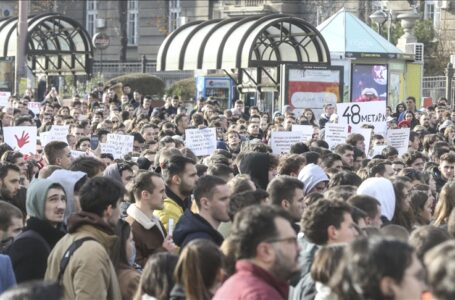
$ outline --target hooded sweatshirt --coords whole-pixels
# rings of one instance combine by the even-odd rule
[[[76,205],[74,197],[74,190],[76,183],[84,177],[86,173],[79,171],[72,171],[61,169],[62,170],[57,170],[52,173],[47,179],[58,181],[63,187],[66,195],[67,203],[65,214],[65,223],[71,214],[76,213]]]
[[[119,171],[118,164],[114,163],[116,164],[110,164],[104,171],[103,176],[105,177],[109,177],[113,179],[118,181],[118,182],[122,183],[122,180],[121,175]]]
[[[308,164],[301,170],[298,176],[298,179],[304,183],[304,189],[305,195],[309,193],[315,186],[321,182],[328,181],[330,181],[328,177],[320,166],[313,164]]]
[[[269,168],[269,153],[261,153],[253,152],[251,153],[247,153],[241,160],[239,166],[239,170],[241,174],[248,174],[253,182],[255,183],[257,187],[266,190],[269,182],[268,176]]]
[[[382,215],[387,218],[388,221],[391,221],[394,215],[395,209],[396,200],[393,185],[391,181],[385,178],[381,177],[376,177],[372,178],[369,178],[362,182],[362,184],[358,187],[357,194],[360,195],[367,195],[376,198],[380,202],[381,206]]]
[[[45,204],[47,197],[48,191],[52,185],[57,185],[64,189],[57,179],[36,179],[32,181],[27,190],[27,194],[26,207],[28,217],[33,217],[37,218],[41,220],[46,220],[45,213]]]
[[[19,283],[32,280],[39,280],[43,279],[47,265],[47,259],[51,250],[64,235],[64,231],[53,226],[45,217],[45,205],[48,191],[52,185],[56,184],[58,185],[57,181],[48,179],[35,179],[29,186],[27,193],[26,207],[29,218],[23,232],[18,236],[6,251],[11,259],[18,284]]]

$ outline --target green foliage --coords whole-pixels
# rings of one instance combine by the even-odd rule
[[[167,90],[167,94],[172,95],[176,95],[180,97],[181,99],[188,100],[195,97],[196,91],[196,86],[195,79],[193,78],[185,78],[187,79],[180,80],[176,82]]]
[[[124,85],[126,84],[130,85],[131,89],[140,91],[144,95],[155,95],[162,96],[164,93],[165,83],[159,78],[155,76],[147,74],[141,73],[130,73],[132,74],[127,74],[116,77],[111,79],[107,84],[111,86],[113,85],[117,85],[121,83]]]
[[[433,43],[435,36],[436,36],[435,31],[433,27],[433,23],[432,20],[419,20],[416,22],[415,31],[415,35],[418,41],[425,44],[425,45]]]

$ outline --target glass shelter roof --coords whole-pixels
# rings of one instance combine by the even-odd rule
[[[277,67],[281,64],[301,64],[330,65],[330,54],[325,40],[316,28],[302,19],[280,14],[265,15],[242,18],[219,19],[206,21],[196,21],[183,25],[168,35],[160,47],[157,60],[157,71],[206,69],[242,69],[260,67]]]
[[[39,74],[44,73],[50,75],[77,75],[90,74],[93,57],[93,47],[92,42],[88,33],[79,23],[72,19],[55,13],[48,13],[28,17],[28,29],[25,53],[27,60],[27,64],[34,74]],[[9,17],[0,19],[0,57],[6,58],[16,56],[17,41],[18,17]]]

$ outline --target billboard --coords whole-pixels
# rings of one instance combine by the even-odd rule
[[[351,102],[385,101],[387,101],[388,93],[388,66],[385,64],[353,64],[351,75],[352,80],[351,83]]]
[[[324,104],[330,103],[334,105],[338,102],[342,102],[343,92],[343,67],[333,66],[326,69],[315,69],[308,67],[285,66],[284,96],[281,98],[285,100],[283,105],[290,105],[294,110],[297,115],[301,114],[305,108],[309,108],[313,110],[314,115],[318,117],[322,111]]]

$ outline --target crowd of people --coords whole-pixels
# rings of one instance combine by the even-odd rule
[[[290,105],[272,115],[253,105],[247,109],[241,100],[236,100],[233,108],[226,108],[218,100],[200,98],[189,110],[178,96],[150,97],[123,85],[121,93],[101,84],[85,97],[76,96],[68,101],[61,99],[55,89],[51,89],[41,104],[39,115],[28,110],[28,102],[34,101],[32,93],[12,98],[0,113],[1,126],[37,126],[39,135],[57,125],[70,125],[66,141],[53,141],[42,145],[38,137],[36,153],[23,154],[3,143],[0,148],[0,299],[171,299],[175,300],[296,299],[338,300],[411,299],[455,300],[455,267],[450,260],[455,254],[455,184],[453,180],[455,169],[455,114],[446,98],[429,107],[418,109],[413,96],[398,105],[395,112],[387,107],[387,128],[411,127],[409,150],[402,155],[387,143],[384,135],[372,132],[371,145],[365,146],[365,136],[351,133],[345,142],[330,149],[324,138],[325,124],[337,121],[336,107],[326,104],[320,117],[308,108],[298,114]],[[291,131],[293,124],[311,125],[315,129],[311,139],[294,144],[288,154],[274,155],[269,144],[272,131]],[[185,144],[185,131],[190,128],[216,128],[217,150],[205,157],[197,157]],[[120,159],[99,149],[109,133],[134,136],[133,151]],[[73,159],[72,150],[82,151],[86,154]],[[364,151],[382,146],[379,153]]]

